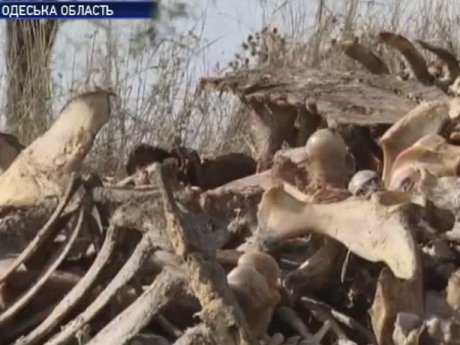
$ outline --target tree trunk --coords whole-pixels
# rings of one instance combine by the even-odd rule
[[[49,68],[50,58],[58,27],[58,21],[29,20],[23,21],[7,21],[7,43],[5,60],[7,69],[7,92],[6,117],[9,130],[17,134],[24,144],[28,144],[38,135],[44,132],[48,126],[50,118],[51,74]]]

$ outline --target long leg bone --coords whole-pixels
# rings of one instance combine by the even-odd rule
[[[67,343],[77,331],[83,327],[88,322],[104,307],[117,292],[123,286],[134,276],[147,256],[151,251],[150,239],[146,236],[143,237],[136,247],[132,255],[131,256],[122,268],[91,305],[75,319],[65,326],[63,330],[45,344],[48,345],[62,345]]]
[[[41,324],[25,337],[19,339],[14,345],[35,345],[40,343],[44,337],[48,334],[61,322],[71,309],[75,307],[82,298],[89,290],[96,279],[99,275],[103,268],[110,258],[115,248],[115,226],[110,226],[107,232],[105,240],[98,255],[89,270],[77,284],[58,304]]]
[[[68,186],[67,190],[53,213],[45,225],[39,230],[37,234],[34,238],[29,244],[21,253],[4,273],[0,277],[0,284],[6,280],[10,274],[16,270],[19,266],[35,253],[36,253],[41,244],[48,238],[52,231],[55,224],[59,217],[62,213],[79,186],[81,181],[76,175],[72,174],[71,180]]]
[[[51,264],[46,268],[32,288],[31,288],[14,303],[5,310],[0,316],[0,326],[2,326],[26,305],[39,291],[41,287],[45,284],[47,280],[50,276],[62,262],[67,254],[71,248],[81,230],[83,221],[84,213],[84,208],[81,208],[78,218],[77,224],[71,235],[68,240],[68,241],[58,253],[56,259],[52,258],[51,260]]]
[[[391,193],[374,193],[370,201],[363,198],[352,197],[343,201],[325,204],[313,204],[301,201],[286,191],[282,185],[277,185],[267,190],[262,197],[259,207],[258,218],[260,227],[264,230],[261,234],[263,239],[267,242],[304,235],[312,231],[334,238],[345,245],[354,253],[372,262],[383,261],[389,266],[396,276],[402,279],[409,279],[415,275],[417,267],[418,255],[414,239],[407,222],[410,210],[415,215],[419,216],[415,205],[408,203],[392,204]],[[299,195],[304,194],[298,191]]]
[[[155,280],[141,296],[120,314],[95,336],[87,345],[103,345],[107,344],[116,345],[123,345],[140,331],[152,318],[165,305],[181,292],[185,282],[178,276],[172,273],[169,269],[166,269],[156,277]]]
[[[110,97],[112,93],[105,91],[95,91],[80,95],[70,100],[50,129],[20,153],[8,169],[0,177],[0,206],[19,206],[32,205],[47,197],[61,195],[70,178],[71,173],[79,170],[83,160],[90,149],[97,133],[110,116]]]

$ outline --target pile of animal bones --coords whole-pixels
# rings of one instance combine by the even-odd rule
[[[362,63],[370,72],[269,71],[256,70],[201,80],[202,88],[234,91],[250,111],[257,146],[256,159],[236,153],[205,159],[189,148],[177,147],[170,151],[142,144],[131,153],[126,166],[129,177],[120,181],[107,181],[93,174],[80,174],[82,163],[101,127],[110,119],[111,92],[101,90],[85,93],[70,100],[49,130],[24,149],[14,137],[4,133],[0,138],[1,173],[0,178],[0,344],[30,345],[47,344],[293,344],[460,344],[460,228],[457,221],[460,213],[460,152],[459,139],[460,100],[455,94],[460,69],[458,61],[446,50],[421,43],[447,65],[448,75],[433,74],[413,44],[402,36],[386,32],[380,34],[381,41],[403,53],[415,77],[406,81],[391,75],[383,60],[357,42],[341,45],[347,54]],[[280,149],[286,141],[292,148]]]

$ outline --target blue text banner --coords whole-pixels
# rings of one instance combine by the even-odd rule
[[[118,19],[148,19],[157,18],[159,7],[157,1],[67,1],[63,2],[57,1],[0,1],[0,19],[89,19],[93,18]]]

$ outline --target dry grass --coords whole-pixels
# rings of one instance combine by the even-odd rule
[[[49,63],[51,56],[51,51],[46,47],[53,47],[57,30],[57,23],[51,21],[45,22],[35,21],[31,22],[23,21],[7,21],[6,28],[5,66],[7,70],[6,77],[6,96],[5,115],[7,124],[11,130],[18,134],[25,144],[29,144],[37,134],[47,129],[50,123],[51,83],[49,69]],[[30,49],[23,49],[27,45]]]
[[[113,87],[119,96],[114,108],[112,121],[102,131],[88,161],[94,169],[104,173],[122,174],[125,157],[134,145],[143,142],[168,146],[175,142],[193,146],[207,153],[230,151],[250,151],[251,143],[248,131],[246,112],[233,97],[203,93],[197,94],[195,88],[199,70],[196,57],[204,57],[203,50],[212,51],[213,45],[203,41],[202,33],[206,18],[197,18],[194,30],[187,32],[174,31],[160,22],[156,28],[163,28],[163,34],[153,31],[149,23],[121,25],[104,21],[98,22],[90,32],[85,47],[78,47],[68,39],[58,36],[69,48],[67,65],[71,67],[70,79],[65,79],[60,71],[53,70],[54,81],[53,94],[55,109],[72,93],[94,84]],[[360,0],[319,0],[314,8],[309,0],[260,0],[266,28],[254,33],[237,49],[234,61],[221,63],[225,69],[207,65],[208,74],[254,67],[276,68],[280,66],[350,69],[362,68],[331,47],[331,39],[347,39],[357,36],[390,62],[393,69],[399,68],[399,57],[376,44],[375,35],[382,29],[400,32],[411,38],[420,38],[445,46],[454,51],[459,52],[460,10],[455,1],[421,0],[364,1]],[[18,119],[23,122],[16,130],[23,137],[27,136],[19,128],[27,128],[27,132],[37,136],[44,128],[40,125],[26,125],[31,119]],[[42,98],[39,103],[29,99],[29,113],[36,114]],[[175,23],[183,23],[179,15]],[[207,61],[198,61],[203,66]]]
[[[282,67],[303,68],[308,67],[324,69],[355,70],[364,68],[350,59],[333,46],[332,41],[343,41],[358,37],[362,43],[374,50],[389,64],[393,72],[399,72],[401,65],[401,57],[378,43],[376,37],[379,31],[388,30],[404,34],[413,39],[422,39],[445,47],[458,54],[460,50],[458,39],[460,32],[460,8],[453,3],[440,0],[425,0],[421,1],[411,0],[366,1],[360,0],[318,0],[315,13],[311,12],[311,2],[307,0],[286,0],[279,3],[272,12],[265,11],[267,26],[255,33],[249,35],[246,41],[242,43],[240,51],[235,54],[235,60],[229,63],[229,68],[234,70],[257,67],[270,69]],[[230,132],[225,133],[231,138],[233,133],[247,133],[247,113],[240,108],[234,108],[231,123]],[[243,146],[247,141],[234,143],[233,148]],[[267,0],[259,0],[268,8],[271,3]],[[434,58],[427,53],[423,52],[428,61]]]

